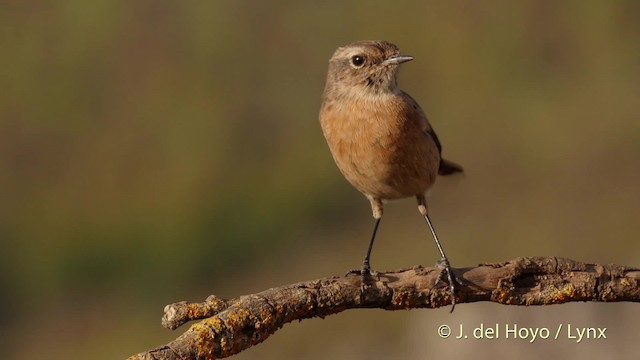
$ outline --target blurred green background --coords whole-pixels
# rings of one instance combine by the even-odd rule
[[[374,1],[370,2],[146,1],[66,1],[4,2],[0,5],[0,247],[0,337],[5,359],[121,358],[165,343],[179,334],[160,327],[163,305],[181,300],[202,301],[209,293],[229,298],[285,284],[337,274],[361,265],[372,223],[368,202],[343,179],[333,162],[317,121],[327,62],[336,47],[361,39],[387,39],[417,60],[402,66],[399,83],[424,107],[443,144],[445,156],[466,166],[465,177],[441,179],[429,199],[432,217],[453,265],[460,267],[524,256],[555,255],[586,261],[640,266],[640,191],[640,1]],[[236,359],[360,359],[453,357],[538,359],[543,356],[631,358],[639,339],[637,325],[640,309],[635,304],[572,304],[530,309],[476,302],[450,309],[403,311],[359,310],[287,325],[266,342],[238,355]],[[382,271],[418,264],[432,265],[439,256],[412,199],[388,204],[371,262]],[[504,323],[527,327],[556,327],[559,323],[608,328],[608,339],[587,342],[506,340],[462,341],[440,339],[435,332],[442,323],[453,326]]]

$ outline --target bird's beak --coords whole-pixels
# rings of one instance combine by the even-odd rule
[[[412,56],[404,55],[393,55],[387,59],[382,62],[383,65],[392,65],[399,64],[410,61],[414,59]]]

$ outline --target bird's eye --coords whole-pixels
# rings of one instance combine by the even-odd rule
[[[365,57],[361,55],[356,55],[351,58],[351,63],[357,68],[361,67],[364,65],[365,61]]]

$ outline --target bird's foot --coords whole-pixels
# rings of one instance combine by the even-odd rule
[[[377,271],[371,270],[370,265],[366,263],[365,262],[360,269],[353,269],[349,270],[346,274],[346,276],[353,274],[360,274],[362,277],[362,281],[363,285],[369,278],[375,278],[379,281],[379,274]]]
[[[355,274],[359,274],[361,277],[360,295],[360,299],[361,303],[364,303],[364,294],[367,286],[370,286],[370,281],[375,279],[379,280],[379,272],[371,270],[370,265],[366,261],[360,269],[353,269],[348,271],[346,275]]]
[[[462,285],[462,281],[456,276],[447,258],[442,258],[437,261],[435,265],[440,271],[440,273],[434,285],[438,285],[442,281],[448,282],[451,295],[451,301],[452,307],[450,312],[453,312],[456,302],[456,285]]]

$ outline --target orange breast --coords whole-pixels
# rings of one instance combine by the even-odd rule
[[[422,129],[423,120],[418,117],[422,114],[395,97],[394,101],[351,101],[349,106],[334,104],[324,104],[320,116],[320,120],[324,134],[337,165],[349,182],[362,193],[383,199],[394,199],[423,194],[434,184],[439,163],[439,154],[434,142]]]

